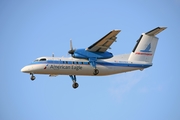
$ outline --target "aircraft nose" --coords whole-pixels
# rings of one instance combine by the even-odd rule
[[[30,67],[26,66],[22,68],[21,71],[21,72],[26,73],[30,72]]]

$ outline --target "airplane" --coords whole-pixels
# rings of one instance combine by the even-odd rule
[[[72,56],[67,58],[65,57],[54,57],[54,55],[51,57],[40,57],[36,59],[33,62],[26,66],[21,69],[21,72],[25,73],[29,73],[31,77],[30,77],[32,81],[36,79],[35,78],[34,74],[43,74],[51,76],[65,75],[69,75],[73,83],[72,86],[74,89],[78,88],[79,84],[78,85],[76,77],[77,75],[88,76],[103,76],[115,74],[137,70],[144,70],[144,69],[152,66],[152,62],[155,52],[158,40],[159,39],[155,36],[158,34],[162,31],[166,29],[168,27],[158,27],[148,32],[142,34],[138,40],[134,48],[130,54],[115,55],[115,56],[110,52],[107,51],[114,42],[116,42],[117,36],[116,38],[117,34],[122,30],[113,30],[111,31],[99,40],[90,46],[85,49],[73,49],[72,40],[70,40],[70,49],[68,52]]]

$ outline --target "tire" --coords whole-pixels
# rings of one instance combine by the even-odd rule
[[[99,74],[99,70],[98,69],[94,69],[93,75],[94,74],[95,75]]]
[[[75,82],[75,84],[74,82],[72,86],[74,89],[78,88],[79,84]]]
[[[35,76],[31,76],[31,79],[32,81],[35,80],[36,77]]]

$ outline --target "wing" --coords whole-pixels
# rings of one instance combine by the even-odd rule
[[[115,41],[117,37],[115,36],[121,31],[119,30],[113,30],[110,32],[102,38],[92,45],[90,46],[86,49],[87,51],[96,52],[105,52],[109,47],[110,49],[111,44]]]

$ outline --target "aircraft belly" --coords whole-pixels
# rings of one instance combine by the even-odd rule
[[[135,70],[139,70],[138,69],[137,67],[116,67],[115,66],[114,71],[115,74],[127,72]]]
[[[119,67],[121,66],[116,67],[112,66],[114,67],[104,67],[101,69],[100,70],[101,74],[99,75],[109,75],[116,74],[120,73],[127,72],[135,70],[137,70],[137,68],[133,67]]]

